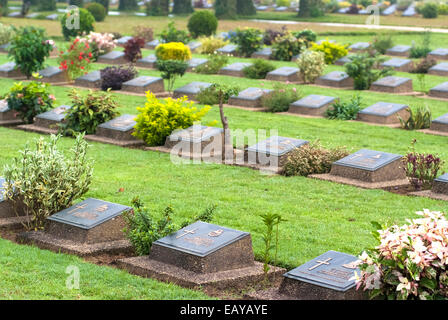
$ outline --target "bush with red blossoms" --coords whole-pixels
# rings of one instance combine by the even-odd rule
[[[402,160],[404,169],[411,185],[417,190],[426,189],[431,189],[434,181],[440,174],[440,171],[444,164],[444,161],[437,156],[432,154],[417,153],[415,150],[415,146],[416,140],[413,140],[412,144],[411,151],[404,156]]]
[[[364,251],[359,257],[358,266],[362,274],[355,274],[357,289],[368,290],[371,298],[382,298],[392,300],[448,300],[448,221],[444,213],[430,211],[425,209],[421,212],[416,212],[421,218],[410,220],[402,227],[395,225],[386,229],[377,224],[377,228],[382,229],[373,233],[379,244],[373,249]]]
[[[87,74],[90,69],[93,56],[91,48],[88,42],[81,42],[80,38],[76,38],[66,51],[60,51],[59,59],[60,69],[67,71],[68,76],[70,80],[75,79],[83,75]]]
[[[127,41],[124,48],[125,58],[128,62],[134,63],[138,60],[142,58],[142,54],[141,50],[145,45],[145,40],[142,38],[134,37]]]

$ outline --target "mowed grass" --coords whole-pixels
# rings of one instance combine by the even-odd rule
[[[75,256],[54,253],[46,250],[41,250],[35,247],[18,245],[0,238],[0,300],[37,299],[58,300],[62,299],[79,300],[98,299],[113,300],[134,300],[138,299],[153,300],[169,300],[210,299],[206,295],[200,292],[181,288],[172,284],[167,284],[131,275],[126,272],[116,269],[87,263]],[[67,287],[65,283],[74,284],[69,277],[73,276],[73,267],[78,268],[79,272],[79,289]]]

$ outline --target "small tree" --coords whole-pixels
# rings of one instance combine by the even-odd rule
[[[377,69],[378,66],[388,58],[383,58],[377,55],[375,56],[371,56],[367,53],[362,54],[354,55],[349,57],[350,60],[351,61],[345,64],[345,68],[348,75],[354,79],[354,90],[365,90],[369,89],[372,83],[380,78],[393,74],[393,70],[390,68]]]
[[[173,8],[172,13],[177,14],[189,14],[193,12],[194,12],[194,10],[192,6],[192,1],[190,0],[173,0],[174,4]]]
[[[11,45],[9,51],[8,56],[13,58],[16,64],[23,74],[29,79],[33,73],[43,69],[45,60],[53,49],[52,41],[46,40],[47,37],[44,29],[30,26],[28,27],[24,27],[18,30],[16,28],[16,33],[11,41]]]

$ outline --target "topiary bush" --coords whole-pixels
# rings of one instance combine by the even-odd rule
[[[100,22],[104,21],[107,15],[107,13],[106,9],[103,5],[94,2],[87,5],[86,8],[92,15],[94,18],[96,22]]]
[[[71,11],[64,14],[61,20],[62,30],[65,40],[68,40],[72,37],[81,36],[84,34],[88,34],[92,31],[94,31],[94,27],[95,19],[91,13],[87,10],[83,8],[79,8],[78,10],[72,9]],[[79,28],[75,27],[74,23],[79,17]]]
[[[253,1],[241,0],[237,0],[236,7],[237,14],[241,16],[251,16],[256,15],[256,9]]]
[[[122,84],[127,81],[134,79],[138,73],[136,69],[132,66],[111,66],[104,69],[100,70],[102,84],[101,82],[101,89],[106,92],[108,89],[115,90],[119,90],[122,88]]]
[[[191,52],[190,48],[181,42],[172,42],[168,43],[160,44],[156,47],[155,54],[158,60],[175,60],[186,61],[191,59]]]
[[[317,51],[323,52],[325,55],[325,63],[328,64],[332,64],[337,60],[347,55],[348,53],[347,46],[349,45],[342,45],[337,43],[333,43],[327,40],[321,42],[321,44],[314,43],[311,48],[312,50]]]
[[[326,66],[325,61],[325,57],[324,53],[316,51],[306,50],[299,56],[296,62],[300,70],[301,77],[305,83],[314,83],[316,79],[322,75]]]
[[[208,11],[196,11],[190,18],[187,25],[189,31],[194,38],[202,36],[210,36],[216,33],[217,28],[218,24],[218,21],[216,17],[212,12]]]
[[[101,4],[105,9],[106,11],[106,15],[109,10],[109,5],[110,3],[109,2],[111,1],[107,0],[93,0],[93,2]]]
[[[262,79],[266,78],[267,73],[272,71],[276,69],[275,65],[272,63],[263,59],[257,59],[253,61],[252,65],[245,67],[243,70],[245,77],[252,79]]]
[[[176,129],[184,129],[190,127],[196,122],[201,120],[209,111],[210,107],[206,106],[199,110],[192,102],[187,103],[187,96],[176,100],[169,98],[162,100],[157,99],[154,94],[149,91],[145,94],[147,100],[144,107],[137,107],[139,113],[136,119],[135,131],[133,135],[142,140],[147,144],[151,146],[156,146],[163,145],[167,137]]]
[[[156,67],[161,73],[162,78],[168,81],[167,90],[172,93],[176,79],[183,76],[188,68],[188,64],[186,61],[178,60],[157,60]]]

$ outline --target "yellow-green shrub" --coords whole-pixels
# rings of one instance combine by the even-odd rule
[[[156,48],[156,55],[157,59],[162,60],[177,60],[186,61],[191,59],[191,52],[189,47],[184,44],[180,42],[171,42],[169,43],[159,44]]]
[[[319,51],[324,53],[325,57],[325,63],[328,64],[332,64],[337,60],[347,55],[348,53],[347,45],[344,45],[336,43],[331,43],[330,41],[326,40],[321,42],[321,44],[314,43],[312,47],[310,48],[314,51]]]
[[[229,41],[226,41],[218,37],[212,36],[208,37],[205,37],[199,38],[200,43],[201,41],[201,46],[199,50],[201,54],[212,54],[216,52],[219,49],[223,47],[229,43]]]
[[[184,129],[190,127],[208,113],[210,106],[206,106],[200,109],[195,106],[193,102],[187,102],[187,97],[176,99],[169,98],[162,100],[157,99],[154,94],[148,91],[146,95],[147,101],[144,107],[137,107],[139,113],[136,119],[135,131],[133,135],[142,140],[147,144],[151,146],[163,145],[167,137],[176,129]]]

